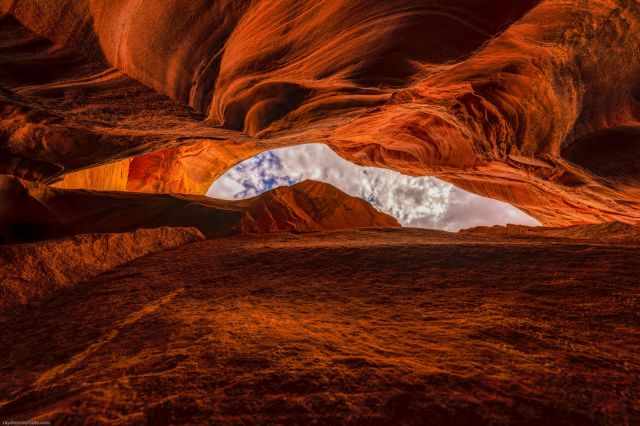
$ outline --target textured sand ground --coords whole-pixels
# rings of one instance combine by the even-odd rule
[[[398,424],[469,425],[495,424],[630,425],[640,424],[640,259],[637,247],[565,241],[494,240],[480,236],[453,236],[445,233],[410,230],[368,230],[305,235],[284,234],[265,237],[239,237],[195,243],[145,257],[62,292],[46,302],[0,324],[0,419],[22,420],[33,417],[59,424]]]

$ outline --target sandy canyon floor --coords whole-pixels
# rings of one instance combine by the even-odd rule
[[[32,305],[0,324],[0,419],[36,419],[57,424],[279,424],[480,425],[487,424],[640,425],[640,258],[637,246],[562,240],[512,239],[456,235],[431,231],[378,229],[298,235],[244,236],[199,242],[141,258]]]

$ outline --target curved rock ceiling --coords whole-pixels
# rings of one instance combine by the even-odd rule
[[[411,175],[434,175],[473,192],[513,204],[549,226],[606,221],[640,222],[639,66],[640,6],[633,0],[496,0],[481,2],[474,0],[280,0],[276,1],[222,0],[163,1],[149,0],[0,0],[2,43],[0,47],[0,172],[35,180],[90,188],[204,193],[213,180],[237,162],[268,149],[304,143],[324,143],[345,158],[358,164],[390,168]]]

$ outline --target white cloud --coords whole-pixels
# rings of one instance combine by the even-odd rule
[[[248,198],[282,185],[289,185],[308,179],[330,183],[348,194],[367,200],[378,209],[395,217],[404,226],[419,227],[454,231],[473,226],[512,223],[516,224],[539,225],[536,221],[513,206],[463,191],[446,182],[430,177],[409,177],[390,170],[357,166],[341,158],[326,146],[317,143],[275,150],[263,153],[238,165],[217,180],[208,191],[208,195],[215,198],[230,199]]]

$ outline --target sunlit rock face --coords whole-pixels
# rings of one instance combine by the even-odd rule
[[[401,226],[394,218],[378,211],[363,200],[349,196],[332,186],[324,183],[311,181],[304,181],[290,187],[281,187],[250,200],[241,223],[241,231],[251,233],[262,233],[282,231],[304,232],[337,229],[343,229],[369,227],[378,227],[391,228]]]
[[[635,1],[599,0],[476,1],[472,0],[215,1],[97,0],[3,0],[0,54],[2,172],[49,182],[70,172],[161,150],[165,154],[152,154],[155,172],[129,167],[119,186],[151,191],[201,191],[234,163],[267,149],[302,143],[325,143],[343,157],[359,164],[390,168],[411,175],[435,175],[472,192],[509,202],[550,226],[607,221],[640,222],[640,144],[638,137],[638,87],[640,6]],[[203,142],[229,152],[230,161],[200,161],[198,174],[184,178],[191,168],[174,166]],[[84,185],[104,181],[96,171],[93,178],[74,177]]]

